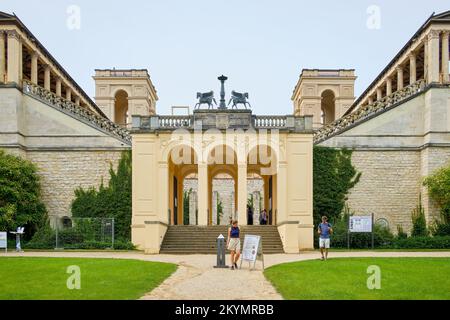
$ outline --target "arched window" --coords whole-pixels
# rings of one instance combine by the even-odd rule
[[[335,120],[335,96],[332,90],[326,90],[322,93],[321,98],[322,98],[321,103],[321,121],[323,125],[327,125]]]
[[[389,223],[387,219],[384,218],[380,218],[376,220],[375,224],[379,226],[384,228],[389,229]]]
[[[118,90],[115,96],[115,106],[114,110],[115,114],[114,122],[119,125],[124,126],[125,126],[130,123],[129,122],[128,98],[128,94],[123,90]]]

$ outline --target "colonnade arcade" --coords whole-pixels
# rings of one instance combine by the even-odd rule
[[[202,151],[205,161],[199,161],[198,153],[193,147],[186,144],[174,145],[168,153],[167,162],[168,166],[169,212],[168,220],[170,225],[228,225],[231,219],[237,219],[241,225],[252,224],[259,224],[259,213],[265,208],[267,212],[268,224],[276,224],[276,183],[277,179],[276,168],[278,164],[277,155],[272,147],[265,145],[255,145],[250,150],[241,152],[232,145],[219,143],[206,148]],[[248,221],[248,205],[255,211],[253,221]],[[256,191],[250,187],[250,182],[260,180],[257,184]],[[220,206],[227,206],[223,213],[217,211]]]

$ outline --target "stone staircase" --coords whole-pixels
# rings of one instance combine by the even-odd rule
[[[162,254],[216,254],[216,247],[217,237],[222,233],[226,238],[228,226],[169,226],[163,241],[160,252]],[[282,242],[276,226],[241,226],[241,245],[243,245],[245,234],[258,235],[262,236],[263,250],[264,254],[284,253]]]

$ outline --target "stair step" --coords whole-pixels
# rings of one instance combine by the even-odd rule
[[[228,230],[228,226],[169,226],[163,241],[160,253],[173,254],[216,254],[216,245],[217,237],[222,233],[225,237]],[[277,253],[284,253],[283,246],[278,230],[277,226],[243,226],[241,229],[241,242],[243,242],[246,235],[258,235],[262,237],[263,248],[263,252],[268,254]]]

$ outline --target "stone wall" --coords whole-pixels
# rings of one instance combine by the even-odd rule
[[[375,221],[379,219],[386,219],[392,231],[396,231],[398,225],[402,225],[405,231],[411,230],[411,212],[418,203],[418,199],[421,189],[421,167],[420,151],[367,151],[354,151],[352,157],[352,162],[356,169],[362,173],[360,181],[350,192],[348,198],[348,204],[351,210],[358,214],[363,215],[375,213]]]
[[[109,172],[111,164],[116,171],[118,162],[121,156],[121,151],[77,151],[55,152],[36,151],[27,153],[27,158],[37,165],[41,182],[43,199],[51,219],[55,217],[71,216],[71,204],[74,198],[74,190],[80,187],[86,188],[93,187],[98,188],[102,182],[107,185],[110,177]]]

